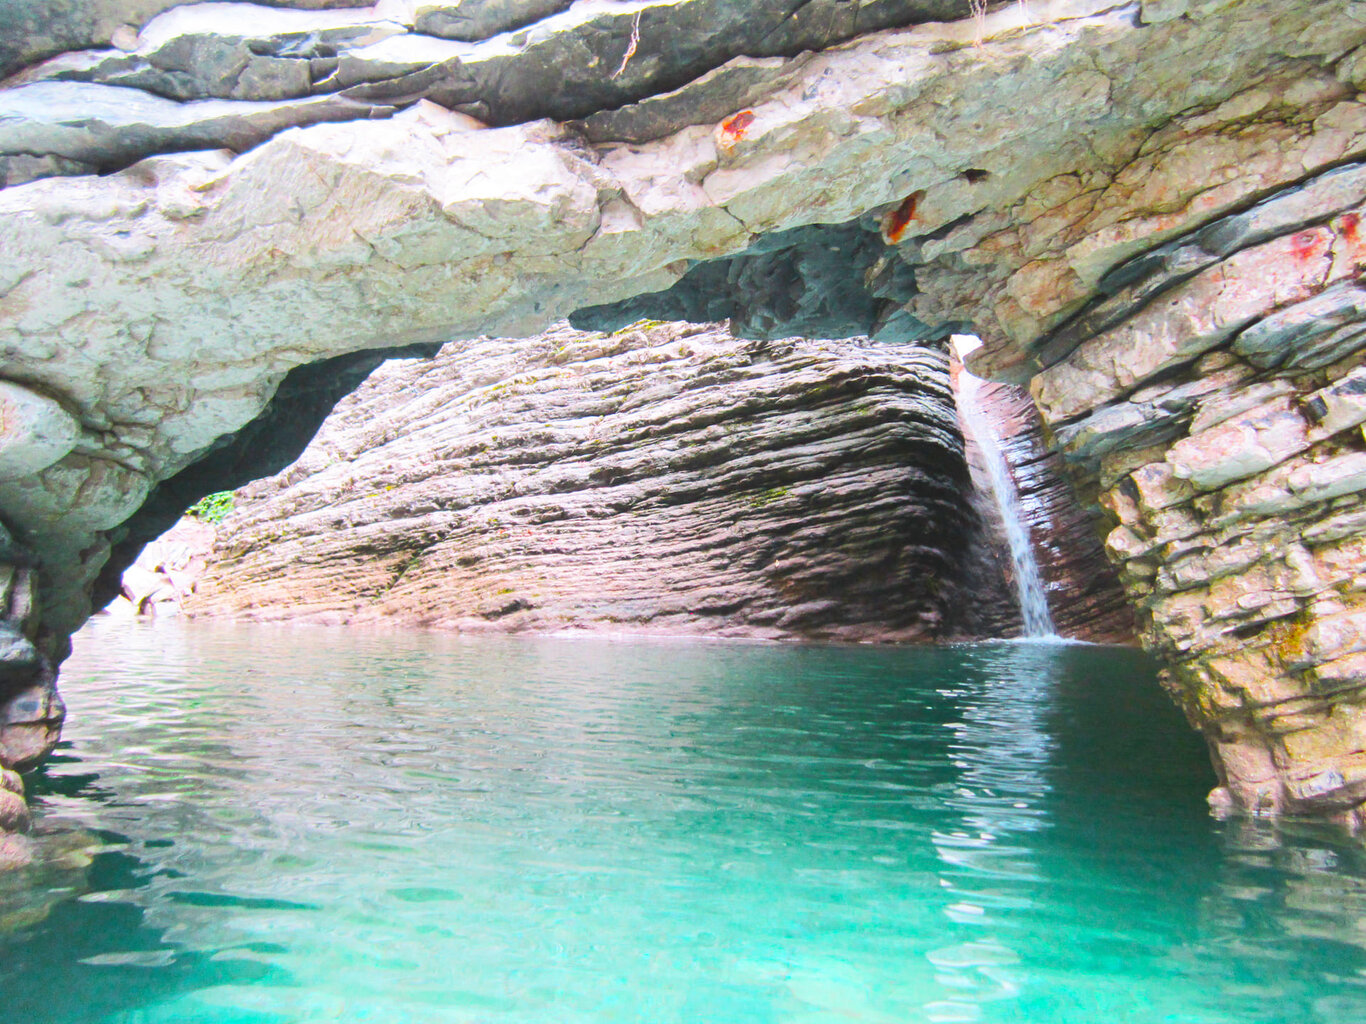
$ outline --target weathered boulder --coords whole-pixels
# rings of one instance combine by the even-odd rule
[[[21,776],[10,769],[0,767],[0,872],[26,866],[32,859],[31,849],[25,839],[15,834],[27,830],[30,824],[30,816],[24,799],[25,789]]]
[[[217,535],[213,524],[188,515],[183,517],[168,531],[144,547],[132,564],[123,571],[120,594],[107,610],[131,616],[157,617],[183,614],[185,597],[193,592],[208,562]]]
[[[0,833],[7,832],[21,832],[28,829],[30,822],[28,808],[21,793],[12,792],[6,789],[0,789]]]
[[[976,531],[945,355],[933,349],[852,341],[740,342],[723,328],[649,324],[608,335],[560,329],[526,341],[499,339],[449,345],[432,361],[390,363],[339,405],[299,461],[276,477],[245,487],[220,532],[219,551],[186,604],[193,614],[329,622],[402,622],[472,630],[597,630],[860,640],[953,638],[980,634],[979,605],[966,589],[964,556]]]

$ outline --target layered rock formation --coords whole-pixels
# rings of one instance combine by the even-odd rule
[[[1149,642],[1174,661],[1173,686],[1213,744],[1239,806],[1321,810],[1351,818],[1363,793],[1357,703],[1366,675],[1355,662],[1354,461],[1356,227],[1355,162],[1366,156],[1366,6],[1353,0],[1044,0],[996,5],[979,21],[964,3],[869,2],[389,3],[358,10],[313,12],[217,4],[175,8],[144,24],[165,3],[108,0],[51,6],[52,19],[28,19],[4,58],[12,68],[63,46],[97,46],[23,69],[0,88],[0,159],[10,187],[0,190],[0,373],[35,416],[7,427],[0,509],[14,539],[42,568],[35,610],[19,630],[50,662],[61,658],[115,546],[151,536],[177,503],[279,466],[279,449],[257,463],[249,438],[268,438],[293,415],[280,390],[322,407],[361,350],[484,335],[528,335],[579,309],[594,326],[613,328],[663,304],[672,318],[733,319],[748,334],[866,334],[894,342],[970,329],[987,342],[977,368],[1020,382],[1028,380],[1084,491],[1125,521],[1110,549],[1125,562]],[[1165,474],[1184,483],[1164,498],[1143,498]],[[1247,497],[1252,479],[1289,497]]]
[[[526,341],[500,339],[448,345],[434,361],[389,363],[338,407],[298,462],[281,474],[243,489],[221,531],[220,549],[187,605],[192,614],[331,622],[403,622],[466,630],[602,630],[788,638],[923,640],[979,635],[989,629],[968,556],[978,532],[944,353],[924,347],[812,341],[742,342],[722,328],[659,324],[603,335],[560,329]]]
[[[1136,633],[1135,617],[1102,544],[1103,517],[1084,508],[1076,499],[1062,458],[1047,445],[1040,416],[1027,391],[1007,383],[979,382],[975,398],[1010,471],[1017,497],[1020,515],[1029,535],[1055,627],[1061,636],[1098,643],[1133,644]],[[981,574],[1002,575],[1014,583],[1008,543],[979,440],[965,428],[965,450],[976,492],[973,507],[993,540],[981,546],[995,568]],[[1020,614],[1013,590],[1004,605],[988,611],[989,621],[1003,625],[993,635],[1014,635]],[[989,591],[974,596],[978,602],[991,599]]]
[[[1172,665],[1167,684],[1214,743],[1224,787],[1212,796],[1216,805],[1291,811],[1326,810],[1358,825],[1366,784],[1366,519],[1360,493],[1366,488],[1366,366],[1366,309],[1358,283],[1366,258],[1357,227],[1366,208],[1366,165],[1351,164],[1310,180],[1114,269],[1104,280],[1103,294],[1037,348],[1050,363],[1034,380],[1035,395],[1079,477],[1119,522],[1106,542],[1142,619],[1147,641]]]

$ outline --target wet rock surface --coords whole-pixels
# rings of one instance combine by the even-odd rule
[[[1084,508],[1076,498],[1062,458],[1045,441],[1042,421],[1027,391],[1009,384],[982,382],[977,386],[977,400],[1009,467],[1017,493],[1020,513],[1028,530],[1056,631],[1063,637],[1095,643],[1132,644],[1137,638],[1134,615],[1102,543],[1106,522],[1097,510]],[[965,429],[966,452],[975,487],[975,506],[993,540],[988,547],[993,575],[1002,575],[1014,582],[1008,547],[996,502],[990,499],[990,485],[978,439]],[[1018,602],[1012,590],[998,599],[990,614],[997,626],[993,635],[1017,635],[1020,627]],[[979,602],[992,600],[992,591],[985,585],[974,596]]]
[[[65,706],[56,689],[56,671],[53,661],[44,654],[35,641],[39,638],[38,564],[32,553],[18,544],[0,524],[0,871],[25,865],[30,860],[28,845],[19,834],[28,831],[30,820],[22,778],[15,769],[33,768],[56,747],[65,715]],[[18,434],[46,422],[45,417],[28,415],[30,405],[22,403]],[[8,429],[15,417],[3,421]],[[40,413],[49,411],[40,405]]]
[[[276,477],[245,487],[220,531],[219,549],[187,606],[192,614],[330,622],[401,622],[467,630],[550,631],[568,629],[848,640],[923,640],[980,634],[962,555],[977,528],[943,352],[854,341],[742,341],[717,326],[652,325],[607,335],[560,329],[524,342],[502,339],[448,345],[433,361],[390,363],[339,405],[300,460]]]

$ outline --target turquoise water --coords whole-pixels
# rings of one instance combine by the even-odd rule
[[[490,639],[319,630],[100,623],[83,635],[63,677],[71,718],[62,750],[32,783],[45,861],[0,882],[0,1003],[11,1021],[239,1024],[243,1022],[719,1022],[727,1024],[960,1021],[1101,1024],[1366,1021],[1366,857],[1333,830],[1209,819],[1202,800],[1213,779],[1202,746],[1157,691],[1150,664],[1132,651],[1029,643],[912,650],[668,642]]]

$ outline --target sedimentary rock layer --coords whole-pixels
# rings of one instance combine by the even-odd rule
[[[1366,257],[1359,226],[1366,211],[1366,164],[1348,164],[1297,185],[1110,271],[1098,296],[1034,349],[1050,364],[1034,379],[1034,393],[1074,472],[1118,521],[1106,544],[1138,609],[1147,640],[1171,664],[1168,687],[1212,740],[1224,785],[1213,800],[1256,810],[1328,811],[1358,824],[1366,786],[1366,463],[1366,310],[1359,287]]]
[[[122,530],[138,535],[153,490],[284,414],[270,398],[298,367],[365,349],[484,335],[526,336],[571,313],[656,293],[736,319],[749,333],[780,337],[787,321],[892,339],[970,328],[986,341],[975,367],[1022,382],[1038,374],[1033,390],[1085,493],[1109,504],[1139,541],[1110,546],[1128,564],[1152,644],[1177,662],[1178,690],[1224,762],[1230,798],[1244,805],[1349,812],[1362,795],[1356,696],[1366,678],[1345,630],[1358,600],[1343,552],[1366,532],[1352,517],[1358,268],[1346,168],[1366,156],[1366,4],[1288,0],[1043,0],[995,5],[979,22],[962,5],[694,2],[461,4],[387,4],[346,13],[213,5],[167,8],[158,0],[53,5],[3,57],[12,68],[67,46],[97,47],[24,68],[0,87],[0,149],[10,187],[0,190],[0,376],[22,391],[25,436],[2,457],[25,475],[0,479],[0,511],[16,542],[42,564],[36,610],[21,631],[42,655],[58,659]],[[1113,491],[1138,468],[1159,465],[1191,486],[1192,533],[1222,558],[1259,544],[1302,567],[1304,548],[1322,584],[1233,570],[1251,595],[1211,578],[1206,597],[1168,577],[1186,549],[1169,546],[1167,509],[1132,514]],[[1261,529],[1234,538],[1211,501],[1288,465],[1286,509],[1236,504]],[[1272,662],[1268,637],[1297,623],[1285,644]]]
[[[404,622],[467,630],[605,630],[834,639],[932,639],[973,634],[976,604],[966,592],[963,559],[976,531],[944,353],[931,349],[850,341],[740,342],[722,328],[651,324],[608,336],[561,329],[533,339],[452,343],[434,361],[389,363],[337,408],[299,461],[281,474],[245,488],[221,531],[220,549],[188,606],[192,613],[333,622]]]
[[[741,108],[705,124],[662,123],[660,138],[629,143],[543,120],[492,127],[422,96],[463,108],[464,102],[413,84],[457,67],[442,58],[390,66],[396,86],[368,99],[396,113],[278,131],[273,115],[241,137],[225,131],[213,145],[255,148],[153,156],[108,176],[51,177],[0,190],[0,224],[11,256],[0,273],[0,353],[4,376],[61,405],[81,426],[74,448],[25,479],[0,483],[0,506],[17,536],[49,566],[41,590],[43,649],[60,658],[118,530],[162,481],[178,474],[259,415],[292,367],[362,348],[490,334],[526,335],[577,309],[672,285],[693,261],[727,257],[802,224],[858,224],[878,230],[867,278],[887,313],[944,330],[967,323],[985,336],[997,366],[1083,301],[1109,266],[1199,221],[1236,208],[1272,183],[1340,160],[1366,139],[1350,54],[1366,37],[1356,6],[1243,0],[1119,4],[1100,0],[1041,0],[1004,5],[984,18],[892,29],[792,59]],[[367,62],[421,36],[376,10],[360,29],[397,33],[362,46],[351,14],[209,8],[176,8],[126,42],[128,58],[194,78],[218,65],[171,54],[203,51],[297,63],[276,17],[340,19],[328,63],[358,45]],[[612,6],[611,56],[621,61],[640,13],[640,42],[621,77],[604,52],[573,51],[614,110],[647,103],[650,90],[690,88],[663,75],[648,48],[690,36],[689,23],[651,20],[706,14],[708,50],[682,77],[728,61],[740,22],[766,23],[765,5],[708,2]],[[26,159],[81,162],[56,102],[21,102],[31,89],[115,89],[121,110],[168,102],[200,127],[195,104],[305,104],[362,101],[340,93],[255,99],[158,97],[146,80],[111,85],[113,54],[98,53],[42,65],[7,83],[12,151]],[[536,49],[583,37],[606,8],[582,3],[472,46]],[[776,322],[814,293],[842,290],[848,279],[777,275]],[[1162,158],[1213,170],[1220,183],[1156,188]],[[807,3],[777,20],[795,48],[813,44],[801,25],[827,6]],[[480,95],[493,109],[503,88],[516,92],[525,58]],[[909,4],[892,22],[947,16]],[[71,132],[94,131],[98,118],[79,117]],[[887,23],[860,18],[850,32]],[[1068,244],[1085,258],[1057,259]]]
[[[1012,474],[1021,517],[1029,533],[1056,630],[1061,636],[1098,643],[1133,643],[1137,637],[1134,616],[1103,546],[1104,518],[1098,511],[1085,508],[1077,501],[1062,458],[1047,445],[1038,411],[1025,390],[1009,384],[982,382],[977,385],[976,399]],[[1008,546],[977,438],[965,429],[966,454],[979,499],[974,503],[980,518],[994,538],[988,547],[997,570],[1014,582]],[[1012,593],[1004,609],[991,614],[993,620],[1018,628],[1019,608]],[[991,599],[990,588],[974,596],[978,602]],[[1014,628],[998,629],[994,635],[1014,635]]]

